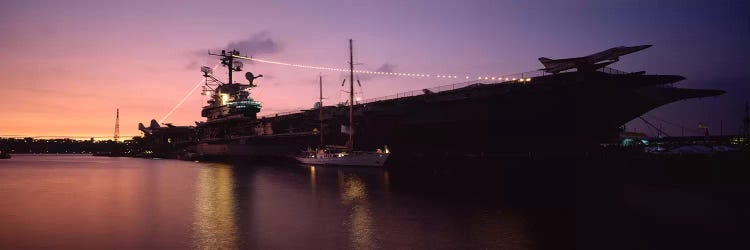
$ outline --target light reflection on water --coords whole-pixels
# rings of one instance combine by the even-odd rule
[[[288,249],[311,248],[321,249],[428,248],[499,248],[526,249],[530,246],[523,220],[513,213],[491,205],[463,203],[459,201],[427,198],[417,191],[407,189],[394,187],[392,183],[400,177],[380,169],[362,169],[301,166],[261,167],[185,162],[181,161],[91,157],[14,156],[10,161],[0,161],[0,225],[0,249],[52,247],[59,248],[102,248],[154,249],[173,248],[222,249]]]
[[[222,165],[218,165],[201,168],[199,172],[195,203],[193,228],[194,232],[194,247],[201,249],[233,249],[237,248],[237,231],[235,209],[236,203],[234,189],[234,183],[231,166]]]
[[[310,172],[310,188],[313,193],[315,193],[316,187],[316,181],[315,166],[309,166]]]
[[[367,188],[363,180],[359,177],[355,175],[342,176],[343,182],[341,189],[342,203],[351,207],[351,212],[345,223],[349,228],[350,237],[352,246],[357,249],[369,249],[378,248],[373,240],[374,230],[372,216],[370,212],[370,206],[368,200]],[[341,171],[337,172],[341,175]]]

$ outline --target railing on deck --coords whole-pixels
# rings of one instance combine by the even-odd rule
[[[619,70],[612,68],[607,67],[603,67],[603,68],[596,70],[604,73],[613,74],[629,74],[629,72],[627,72]]]
[[[363,104],[394,99],[423,95],[427,93],[436,93],[459,89],[475,84],[495,84],[530,83],[530,81],[524,81],[533,78],[550,74],[538,69],[537,71],[533,71],[501,76],[503,77],[482,77],[462,82],[446,85],[430,88],[402,92],[392,95],[362,100],[357,104]]]
[[[261,118],[269,118],[281,116],[295,114],[299,113],[303,113],[305,111],[303,110],[291,110],[293,111],[288,111],[282,112],[266,115],[261,116]]]
[[[529,79],[543,76],[554,75],[542,70],[535,70],[526,72],[507,75],[504,75],[500,77],[482,77],[462,82],[446,85],[430,88],[402,92],[392,95],[367,99],[357,102],[357,104],[366,104],[376,102],[415,96],[423,95],[427,93],[436,93],[453,90],[466,87],[475,84],[525,84],[533,82],[521,80],[522,79],[531,80]],[[302,113],[305,111],[303,110],[294,110],[261,116],[261,118],[267,118]],[[604,67],[597,70],[597,71],[609,74],[627,74],[629,73],[608,67]],[[574,70],[560,72],[562,73],[569,72],[573,72]]]

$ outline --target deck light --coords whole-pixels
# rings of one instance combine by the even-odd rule
[[[229,95],[225,93],[220,94],[221,96],[221,103],[222,105],[226,105],[229,99]]]

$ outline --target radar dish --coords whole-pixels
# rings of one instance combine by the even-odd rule
[[[201,66],[201,73],[202,71],[205,75],[209,75],[213,74],[213,70],[209,67],[205,66]]]
[[[243,63],[239,61],[233,61],[232,64],[233,64],[232,67],[234,71],[242,71]]]
[[[259,78],[264,76],[262,75],[255,76],[252,72],[247,71],[249,72],[246,72],[245,76],[252,88],[253,87],[258,86],[253,84],[254,79]]]

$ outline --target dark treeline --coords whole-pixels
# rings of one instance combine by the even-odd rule
[[[0,150],[14,154],[87,154],[105,152],[111,152],[121,147],[130,148],[136,145],[140,138],[136,137],[131,140],[117,143],[111,140],[102,141],[88,140],[58,139],[43,139],[25,138],[21,139],[9,138],[0,138]]]

